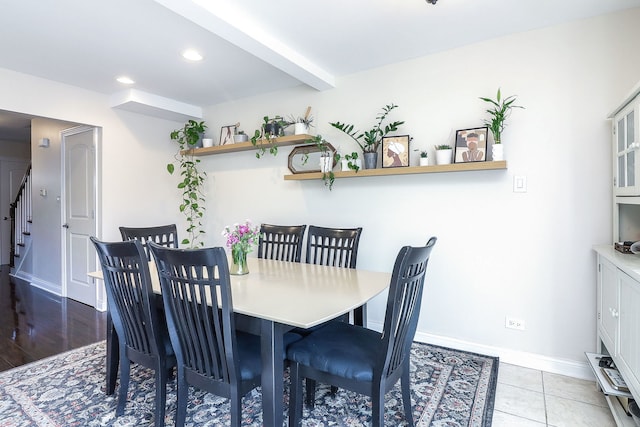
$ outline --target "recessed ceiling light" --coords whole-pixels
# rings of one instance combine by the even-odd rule
[[[135,81],[130,78],[126,76],[121,76],[116,79],[116,80],[121,83],[125,84],[130,85],[135,83]]]
[[[198,52],[196,50],[190,49],[183,52],[183,57],[186,59],[193,61],[199,61],[203,59],[202,55]]]

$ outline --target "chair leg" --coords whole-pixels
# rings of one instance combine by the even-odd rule
[[[156,367],[156,393],[155,406],[156,404],[155,413],[155,427],[164,427],[164,421],[166,401],[166,387],[167,379],[169,374],[167,370],[162,366],[160,365]]]
[[[186,411],[188,392],[188,386],[184,377],[184,373],[178,368],[177,377],[177,400],[176,404],[175,427],[183,427],[185,422],[186,416]]]
[[[231,417],[230,423],[231,427],[240,427],[242,419],[242,396],[239,391],[238,385],[236,383],[235,388],[233,385],[230,395],[230,419]]]
[[[410,376],[408,363],[403,369],[403,373],[401,377],[401,382],[402,396],[403,404],[405,412],[405,416],[409,427],[413,427],[414,425],[413,415],[411,402],[410,383]]]
[[[116,417],[123,415],[126,402],[127,398],[129,382],[130,378],[130,371],[131,363],[124,353],[122,350],[120,357],[120,387],[118,395],[118,402],[116,410]]]
[[[290,390],[289,413],[289,427],[297,427],[300,423],[302,416],[302,403],[303,405],[302,386],[301,379],[299,375],[299,365],[292,362],[290,366]],[[309,379],[307,379],[307,384],[308,386]]]
[[[334,398],[335,398],[336,394],[337,394],[338,388],[337,386],[331,386],[330,393],[331,397]]]
[[[374,387],[374,389],[371,397],[372,401],[372,427],[380,427],[384,426],[384,392],[382,386]]]
[[[306,378],[305,382],[306,384],[306,393],[305,404],[311,409],[313,409],[315,404],[315,397],[316,381],[312,379]]]
[[[107,343],[106,356],[107,363],[106,364],[106,395],[112,395],[115,391],[119,361],[119,348],[118,337],[114,328],[109,312],[107,315],[107,335],[106,339]]]

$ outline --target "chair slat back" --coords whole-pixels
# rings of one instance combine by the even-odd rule
[[[306,256],[306,263],[321,265],[352,268],[356,267],[358,248],[362,228],[356,228],[344,229],[309,226],[307,235]]]
[[[234,363],[235,343],[230,282],[227,258],[222,247],[186,250],[166,248],[151,242],[149,246],[157,265],[171,341],[179,364],[196,374],[204,376],[208,379],[226,383],[233,381],[238,377]]]
[[[390,285],[383,332],[383,341],[387,348],[383,371],[383,375],[390,376],[402,365],[410,350],[411,344],[415,336],[420,310],[426,271],[430,254],[438,238],[432,237],[424,247],[413,247],[405,246],[400,250],[395,262]]]
[[[178,248],[179,240],[178,242],[177,228],[175,224],[149,227],[119,227],[120,232],[123,240],[140,240],[148,260],[151,261],[151,255],[147,246],[147,242],[152,241],[162,246],[169,247]]]
[[[258,258],[262,258],[283,261],[296,262],[300,262],[301,258],[304,233],[307,225],[291,226],[286,226],[266,224],[262,224],[260,230],[260,235],[258,247]]]
[[[140,241],[110,242],[102,242],[91,236],[91,240],[96,248],[102,269],[107,296],[108,307],[119,339],[123,339],[127,346],[142,354],[151,355],[157,354],[161,345],[160,320],[155,309],[154,297],[146,255]]]

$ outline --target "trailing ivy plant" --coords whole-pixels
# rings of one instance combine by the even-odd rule
[[[285,128],[291,124],[286,121],[279,115],[272,118],[268,116],[263,116],[263,123],[260,129],[255,130],[254,135],[250,138],[252,145],[258,149],[256,152],[256,158],[261,158],[266,153],[267,149],[264,145],[269,145],[268,152],[274,156],[276,156],[278,152],[278,147],[270,142],[272,139],[278,137]]]
[[[192,248],[205,246],[201,239],[205,233],[202,223],[205,209],[204,205],[205,199],[203,189],[206,173],[198,168],[200,160],[193,155],[193,150],[207,127],[203,121],[199,122],[190,119],[183,128],[172,131],[170,135],[171,139],[178,143],[178,152],[174,155],[175,161],[167,165],[167,170],[170,174],[174,173],[176,164],[179,168],[181,180],[177,186],[182,192],[182,200],[178,209],[185,215],[188,223],[187,230],[188,238],[182,239],[181,244],[188,245]]]

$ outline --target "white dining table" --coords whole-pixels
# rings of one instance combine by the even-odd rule
[[[343,315],[365,304],[388,288],[391,277],[390,273],[263,259],[248,258],[249,275],[231,276],[231,287],[234,312],[241,315],[239,319],[248,319],[246,323],[238,321],[238,328],[247,328],[261,336],[263,425],[269,427],[282,426],[284,385],[283,378],[284,362],[283,357],[283,334],[296,327],[307,329]],[[160,285],[155,263],[150,261],[150,272],[154,291],[160,295]],[[102,271],[88,273],[93,278],[102,279]]]

